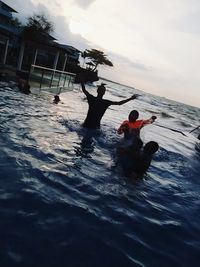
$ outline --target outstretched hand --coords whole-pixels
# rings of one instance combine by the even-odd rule
[[[134,94],[131,98],[132,100],[136,99],[141,95],[137,94]]]

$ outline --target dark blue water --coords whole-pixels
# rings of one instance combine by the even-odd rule
[[[71,267],[152,266],[199,266],[200,258],[200,159],[197,138],[187,133],[199,124],[200,113],[199,109],[143,93],[139,99],[119,107],[115,106],[109,109],[102,120],[102,129],[98,132],[89,132],[81,127],[87,111],[87,103],[79,89],[63,93],[60,97],[63,103],[56,105],[52,104],[53,96],[44,92],[40,95],[23,95],[11,84],[1,83],[0,88],[0,145],[1,149],[0,158],[0,266],[58,267],[67,266]],[[141,118],[149,118],[152,114],[158,116],[157,123],[184,132],[187,136],[153,125],[147,126],[141,133],[144,143],[153,140],[159,142],[160,148],[143,180],[139,181],[131,181],[124,177],[114,163],[115,148],[121,137],[117,136],[116,130],[132,109],[138,109]],[[133,89],[108,82],[108,89],[105,98],[120,100],[133,94]],[[95,89],[90,87],[91,92],[95,94]]]

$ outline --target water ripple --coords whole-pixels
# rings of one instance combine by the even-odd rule
[[[101,130],[92,132],[83,129],[81,125],[87,111],[87,104],[81,92],[77,90],[61,94],[62,104],[53,106],[51,95],[43,93],[40,97],[33,95],[24,95],[19,92],[13,83],[0,83],[1,110],[0,127],[0,140],[1,147],[0,160],[0,188],[1,265],[5,267],[14,266],[68,266],[72,267],[85,266],[127,266],[198,266],[200,245],[199,239],[200,233],[199,209],[200,201],[199,162],[200,156],[195,148],[198,144],[196,139],[189,135],[184,136],[166,129],[157,128],[153,125],[145,127],[142,133],[144,143],[154,139],[159,142],[160,148],[143,180],[134,181],[125,177],[115,165],[115,148],[121,137],[116,134],[116,130],[132,109],[133,104],[129,102],[122,107],[113,107],[107,111],[103,119]],[[140,117],[148,118],[151,114],[155,114],[163,125],[188,133],[195,124],[194,118],[200,117],[200,110],[195,108],[154,96],[142,93],[143,97],[134,101],[134,107],[140,111]],[[134,89],[108,82],[107,98],[115,100],[130,96]]]

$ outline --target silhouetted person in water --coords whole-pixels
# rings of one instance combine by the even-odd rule
[[[88,111],[87,116],[83,124],[84,127],[94,129],[100,128],[100,123],[103,116],[105,112],[110,105],[122,105],[132,100],[136,99],[138,95],[136,94],[135,94],[129,98],[121,101],[112,101],[103,99],[106,89],[103,83],[99,86],[97,86],[97,95],[96,97],[90,94],[85,88],[85,86],[83,82],[81,82],[82,90],[85,95],[86,95],[89,107]]]
[[[55,95],[54,98],[53,103],[56,104],[57,104],[61,101],[59,95]]]
[[[30,94],[31,93],[30,89],[30,85],[29,85],[28,81],[21,79],[19,79],[18,86],[19,90],[23,93],[26,94]]]
[[[151,141],[146,144],[145,145],[141,150],[143,143],[137,136],[132,145],[127,148],[125,148],[122,150],[118,151],[119,159],[120,157],[122,167],[125,175],[129,177],[136,178],[142,178],[148,169],[150,165],[152,160],[153,154],[155,154],[159,148],[159,146],[157,142]]]

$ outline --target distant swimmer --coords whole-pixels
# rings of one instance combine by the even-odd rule
[[[143,120],[138,120],[139,114],[140,113],[136,110],[132,110],[129,115],[128,120],[125,120],[121,125],[117,131],[119,135],[124,133],[124,137],[126,140],[130,140],[131,139],[135,136],[140,136],[140,130],[145,126],[149,124],[151,124],[155,121],[157,117],[156,116],[152,116],[151,118]]]
[[[128,177],[135,178],[142,178],[150,166],[152,159],[154,154],[158,151],[159,147],[158,143],[153,141],[148,142],[143,148],[144,149],[140,149],[142,146],[142,141],[139,139],[137,139],[137,142],[133,144],[133,145],[129,147],[124,149],[124,150],[119,152],[119,156],[121,165],[125,175]]]
[[[96,97],[90,94],[85,88],[85,86],[83,82],[81,82],[82,90],[85,95],[86,95],[89,107],[88,111],[87,116],[83,124],[83,126],[87,128],[96,129],[100,128],[100,123],[103,116],[105,112],[110,105],[122,105],[128,102],[137,98],[138,96],[139,95],[135,94],[129,98],[121,101],[112,101],[103,99],[104,93],[105,95],[106,89],[105,84],[102,83],[101,85],[97,86],[97,95]]]
[[[54,98],[53,103],[56,104],[57,104],[61,101],[59,95],[55,95]]]
[[[19,79],[18,86],[19,90],[23,93],[26,94],[30,94],[31,93],[30,88],[30,86],[27,80]]]

